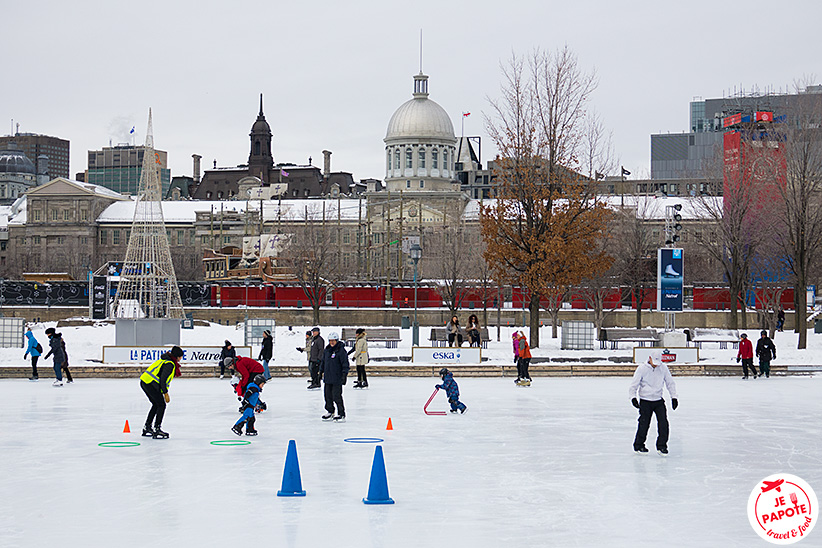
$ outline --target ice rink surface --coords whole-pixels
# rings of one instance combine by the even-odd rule
[[[438,378],[371,378],[369,390],[344,389],[348,420],[343,424],[323,423],[321,391],[307,391],[305,378],[272,380],[262,394],[270,409],[257,419],[258,435],[247,446],[219,447],[209,441],[237,439],[229,430],[238,416],[238,403],[225,379],[175,379],[163,428],[172,435],[167,441],[139,437],[149,404],[135,379],[81,379],[56,389],[50,381],[2,380],[0,426],[0,543],[3,547],[112,546],[426,547],[430,546],[729,547],[769,546],[750,527],[745,509],[749,493],[763,477],[780,472],[796,474],[822,494],[822,379],[801,377],[742,380],[738,378],[677,378],[681,407],[669,415],[671,426],[670,456],[636,455],[631,451],[637,416],[627,397],[628,378],[536,378],[531,388],[517,388],[509,378],[461,378],[455,367],[466,415],[426,416],[422,409]],[[348,437],[381,437],[393,506],[366,506],[361,500],[367,493],[375,445],[345,443]],[[289,439],[296,440],[305,498],[277,498]],[[818,527],[799,546],[822,546],[822,531]],[[97,443],[124,440],[140,442],[138,447],[104,448]],[[446,397],[441,391],[428,409],[446,410]],[[656,426],[653,422],[647,446],[653,448]],[[122,434],[127,419],[133,433]],[[385,431],[390,416],[394,431]]]

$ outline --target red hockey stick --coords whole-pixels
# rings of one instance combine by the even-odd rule
[[[430,415],[446,415],[446,411],[428,411],[428,406],[437,394],[440,388],[435,388],[435,390],[424,406],[424,410],[425,414]]]

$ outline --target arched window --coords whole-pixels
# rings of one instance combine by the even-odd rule
[[[439,169],[438,160],[439,153],[437,148],[433,148],[432,151],[432,169]]]
[[[443,170],[448,170],[449,168],[449,158],[448,151],[447,149],[443,151]]]
[[[423,169],[425,169],[426,165],[425,158],[426,160],[426,152],[424,148],[420,147],[418,151],[418,168]]]
[[[387,153],[387,169],[390,170],[392,169],[392,161],[390,149]]]
[[[412,149],[410,148],[406,148],[406,169],[411,169],[412,167]]]
[[[255,155],[259,156],[261,153],[261,145],[260,141],[255,141]]]
[[[400,167],[400,153],[399,149],[396,149],[394,155],[394,161],[395,169],[399,169]]]

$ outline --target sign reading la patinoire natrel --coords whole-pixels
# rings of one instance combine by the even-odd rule
[[[165,346],[103,346],[103,363],[151,363],[160,358],[161,354],[169,351],[171,347]],[[199,363],[219,363],[222,347],[218,346],[181,346],[184,354],[180,365]],[[237,357],[251,357],[251,346],[235,346]]]

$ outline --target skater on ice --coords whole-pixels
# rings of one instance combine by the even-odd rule
[[[367,388],[368,384],[365,367],[368,363],[369,359],[368,353],[367,334],[364,328],[358,328],[356,331],[356,339],[354,347],[348,351],[348,355],[354,354],[354,360],[356,365],[357,379],[353,386],[355,388]]]
[[[775,345],[768,335],[767,331],[762,330],[760,339],[758,340],[755,353],[759,360],[760,372],[759,376],[769,378],[770,368],[770,363],[772,359],[776,359],[776,350]]]
[[[142,436],[158,439],[165,439],[169,437],[168,433],[163,431],[161,427],[167,403],[170,402],[169,388],[174,376],[180,376],[180,360],[183,356],[183,350],[177,346],[173,346],[169,352],[163,353],[159,359],[151,364],[140,377],[140,385],[152,405],[148,413],[146,421],[142,431]]]
[[[671,397],[672,407],[675,411],[678,406],[678,402],[675,382],[668,368],[659,357],[655,360],[649,355],[647,363],[638,365],[629,388],[629,395],[632,405],[639,410],[638,426],[633,446],[635,453],[648,453],[645,442],[650,425],[652,413],[656,415],[658,434],[656,445],[658,452],[664,456],[668,454],[669,424],[667,418],[667,412],[663,395],[663,387],[666,387]]]
[[[242,400],[242,404],[240,410],[242,414],[231,430],[239,436],[243,434],[243,426],[246,426],[246,436],[256,436],[258,432],[255,428],[255,410],[261,406],[260,395],[266,380],[263,374],[257,374],[252,381],[247,386]]]
[[[752,344],[745,333],[742,333],[737,356],[737,362],[742,362],[743,372],[743,379],[748,379],[748,369],[750,369],[753,378],[756,379],[757,375],[753,360],[754,356]]]
[[[305,334],[305,347],[296,347],[297,351],[305,354],[307,362],[309,369],[309,376],[308,383],[311,384],[313,383],[313,379],[311,378],[310,371],[311,371],[310,356],[312,341],[312,331],[308,330]]]
[[[529,372],[529,366],[532,357],[527,339],[523,332],[520,331],[518,341],[518,351],[519,355],[518,368],[518,378],[516,382],[519,386],[530,386],[531,382],[531,378]]]
[[[342,395],[343,387],[346,383],[348,373],[350,367],[348,357],[343,341],[339,341],[339,335],[335,332],[330,332],[328,344],[324,350],[323,357],[319,365],[320,374],[324,383],[324,394],[326,414],[321,417],[325,421],[332,420],[336,422],[344,422],[346,416],[344,403]]]
[[[229,371],[232,376],[231,383],[239,400],[242,401],[248,386],[254,379],[258,375],[264,375],[264,368],[260,363],[250,358],[242,356],[238,358],[226,358],[225,365],[229,367]],[[256,411],[261,412],[267,409],[265,402],[260,401],[257,407]]]
[[[261,346],[261,350],[258,356],[258,360],[262,363],[264,370],[264,377],[268,381],[271,377],[269,366],[269,362],[271,361],[273,353],[273,339],[270,330],[264,330]]]
[[[454,381],[452,373],[446,368],[442,368],[439,372],[440,376],[443,381],[442,385],[435,385],[436,388],[445,390],[451,407],[450,412],[452,413],[456,413],[459,411],[462,415],[467,411],[467,406],[458,400],[460,395],[458,384]]]
[[[321,387],[321,382],[322,376],[320,364],[323,357],[325,341],[321,336],[319,327],[312,328],[312,339],[309,356],[309,372],[312,379],[307,389],[317,389]]]
[[[38,360],[42,353],[43,349],[32,333],[31,328],[28,327],[25,335],[27,339],[27,348],[23,358],[26,359],[31,356],[32,375],[29,380],[36,381],[39,379],[38,375],[37,364]]]
[[[49,327],[45,332],[49,339],[49,344],[50,348],[49,352],[45,355],[44,360],[48,359],[51,356],[53,356],[53,367],[56,379],[52,386],[59,387],[63,386],[62,371],[65,367],[66,358],[61,334],[56,332],[55,328]],[[72,382],[70,375],[67,382]]]

